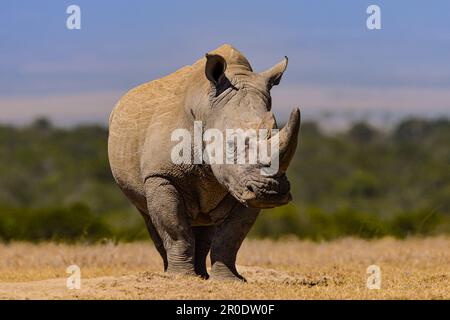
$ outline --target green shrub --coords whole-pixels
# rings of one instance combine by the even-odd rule
[[[317,207],[310,207],[298,211],[294,205],[289,205],[284,207],[269,210],[261,214],[251,232],[250,236],[261,238],[279,238],[284,235],[294,235],[300,238],[305,238],[315,240],[326,240],[349,236],[365,238],[377,238],[389,235],[400,238],[410,236],[430,235],[450,231],[450,217],[428,210],[421,210],[410,212],[402,212],[389,217],[382,218],[377,215],[360,212],[350,208],[345,208],[329,213]]]
[[[419,211],[405,212],[401,213],[393,217],[390,222],[390,234],[396,237],[400,238],[404,238],[411,235],[430,235],[434,233],[439,225],[445,223],[445,217],[441,214],[435,211],[429,210],[417,210]]]
[[[33,208],[4,208],[0,209],[0,239],[5,241],[16,240],[43,241],[50,240],[60,241],[97,240],[112,235],[107,225],[98,218],[92,212],[87,206],[80,204],[76,204],[68,207],[44,208],[35,209]]]

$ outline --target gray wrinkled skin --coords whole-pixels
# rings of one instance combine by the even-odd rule
[[[118,103],[110,116],[109,159],[113,175],[121,189],[143,216],[150,234],[163,259],[165,271],[209,277],[206,268],[206,255],[211,252],[211,278],[244,280],[238,273],[235,266],[236,256],[242,242],[254,223],[261,208],[269,208],[285,204],[291,200],[289,183],[285,173],[296,148],[300,122],[299,109],[294,110],[287,125],[279,131],[280,157],[280,167],[277,173],[271,176],[261,176],[261,164],[245,165],[213,164],[174,164],[170,158],[172,147],[179,142],[171,142],[171,134],[175,129],[184,128],[193,133],[194,121],[203,121],[203,132],[209,128],[220,129],[225,136],[225,129],[267,129],[278,128],[271,110],[270,90],[274,85],[278,85],[287,66],[287,58],[265,72],[255,73],[246,58],[237,50],[229,45],[223,45],[192,65],[184,67],[166,77],[146,83],[130,91]]]

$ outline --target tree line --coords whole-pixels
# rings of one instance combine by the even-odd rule
[[[444,119],[405,119],[390,130],[378,130],[363,122],[354,123],[348,130],[326,135],[315,122],[304,122],[301,128],[299,147],[288,173],[292,188],[293,202],[286,206],[263,211],[251,233],[255,237],[280,237],[289,235],[316,240],[348,236],[371,238],[389,235],[402,238],[412,235],[427,235],[450,232],[450,120]],[[35,241],[48,240],[68,241],[113,239],[128,241],[148,238],[142,218],[124,197],[113,181],[107,158],[107,128],[99,125],[83,125],[71,128],[54,127],[47,119],[38,119],[24,128],[0,124],[0,239],[4,241],[19,240]]]

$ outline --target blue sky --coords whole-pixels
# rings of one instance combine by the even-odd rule
[[[83,0],[61,1],[48,0],[34,1],[3,0],[0,6],[0,122],[25,123],[37,116],[44,115],[61,124],[72,124],[82,122],[106,122],[110,111],[118,98],[129,89],[139,84],[167,74],[202,57],[204,53],[226,43],[232,44],[246,55],[256,71],[261,71],[277,62],[285,55],[290,56],[289,66],[281,84],[273,90],[275,110],[283,118],[293,106],[300,105],[308,118],[328,112],[407,115],[450,115],[450,1],[444,1],[255,1],[123,1],[87,1]],[[82,14],[82,30],[71,30],[66,29],[66,7],[71,4],[80,5]],[[369,31],[366,27],[366,9],[369,4],[380,5],[382,30]]]

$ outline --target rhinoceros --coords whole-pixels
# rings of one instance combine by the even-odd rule
[[[291,199],[290,186],[285,173],[296,149],[300,124],[300,112],[298,108],[293,110],[287,123],[277,134],[279,149],[279,168],[273,175],[262,175],[261,164],[173,163],[171,156],[172,149],[176,143],[171,137],[174,130],[181,128],[192,132],[195,121],[201,121],[203,129],[214,128],[224,131],[229,128],[264,128],[268,130],[277,128],[276,120],[271,110],[271,88],[279,83],[288,63],[287,57],[271,68],[261,73],[253,72],[251,65],[241,52],[230,45],[226,44],[206,54],[204,58],[165,77],[145,83],[131,90],[122,97],[112,111],[109,123],[108,155],[113,176],[122,191],[143,216],[149,233],[163,261],[165,271],[199,276],[209,278],[206,265],[206,259],[209,252],[211,261],[211,278],[245,280],[238,272],[235,265],[238,250],[262,208],[270,208],[288,203]],[[266,140],[275,137],[268,134]]]

